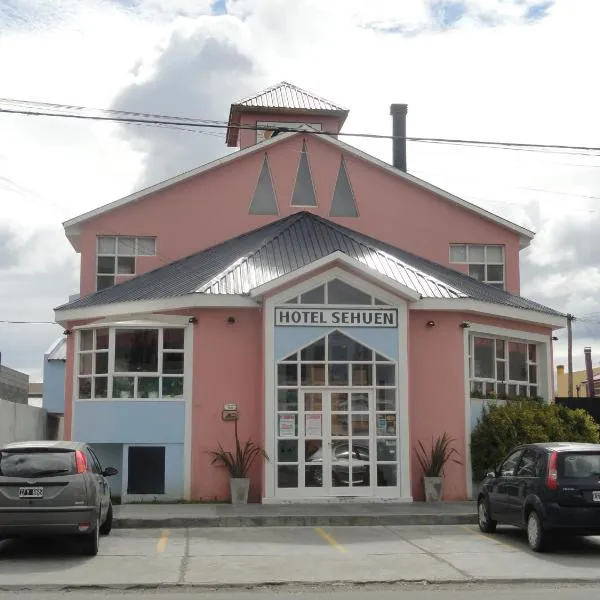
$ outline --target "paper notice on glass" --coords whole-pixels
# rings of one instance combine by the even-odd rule
[[[296,433],[295,429],[296,419],[296,415],[279,415],[279,437],[284,438],[295,437]]]
[[[305,417],[305,435],[308,437],[320,437],[322,434],[322,416],[319,414],[306,414]]]

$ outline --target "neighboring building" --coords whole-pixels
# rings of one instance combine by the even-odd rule
[[[43,382],[29,382],[28,405],[40,408],[43,407]]]
[[[62,336],[53,343],[44,355],[43,374],[44,385],[43,390],[43,406],[50,415],[64,415],[65,392],[66,338]]]
[[[587,380],[587,373],[585,369],[573,372],[573,395],[576,397],[588,397]],[[568,371],[565,371],[564,365],[557,365],[556,370],[556,397],[568,397]],[[595,395],[600,398],[600,367],[593,367]]]
[[[28,404],[29,386],[29,375],[0,364],[0,399],[16,403],[24,404]]]
[[[446,432],[455,439],[463,464],[449,464],[446,474],[445,499],[466,499],[471,493],[469,435],[484,398],[501,394],[553,397],[551,346],[553,331],[566,325],[564,315],[520,296],[519,253],[534,238],[531,232],[406,173],[404,141],[406,105],[392,105],[395,138],[393,167],[336,138],[348,112],[339,106],[285,83],[232,105],[226,142],[240,151],[65,222],[65,234],[81,257],[81,297],[56,309],[56,319],[66,330],[65,436],[93,442],[105,462],[122,468],[121,489],[123,501],[176,498],[208,500],[228,498],[226,471],[212,466],[207,450],[233,446],[233,424],[223,418],[235,403],[239,411],[240,437],[263,444],[271,460],[255,464],[250,498],[265,502],[354,499],[410,501],[424,496],[414,446]],[[285,132],[276,129],[300,126],[307,131]]]

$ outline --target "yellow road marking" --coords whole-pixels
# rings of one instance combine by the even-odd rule
[[[166,530],[163,530],[160,538],[158,542],[157,541],[157,546],[156,548],[158,553],[163,553],[167,546],[169,529],[164,529]]]
[[[349,551],[345,547],[339,544],[335,538],[320,527],[315,527],[315,531],[326,541],[340,552],[346,553]]]

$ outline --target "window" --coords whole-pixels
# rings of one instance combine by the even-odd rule
[[[504,399],[512,397],[537,397],[539,393],[539,375],[538,348],[537,344],[497,337],[471,336],[469,347],[469,369],[471,397]]]
[[[156,238],[151,237],[98,236],[97,241],[97,291],[114,285],[116,276],[136,274],[136,257],[143,256],[154,256],[156,252]]]
[[[527,448],[524,452],[521,459],[516,472],[516,476],[521,477],[535,477],[536,475],[538,459],[538,453],[535,449],[531,448]]]
[[[384,306],[389,304],[372,296],[368,293],[352,286],[339,279],[334,279],[287,301],[286,304],[333,305],[349,305],[368,306],[373,305]]]
[[[184,358],[184,328],[99,328],[80,331],[79,345],[78,397],[81,401],[87,399],[126,398],[183,398]]]
[[[523,450],[519,449],[508,456],[502,465],[500,469],[500,477],[508,477],[513,476],[516,467],[520,457]]]
[[[481,245],[459,244],[450,244],[450,262],[457,264],[467,264],[469,268],[468,274],[475,279],[479,281],[504,290],[504,247],[500,245]]]

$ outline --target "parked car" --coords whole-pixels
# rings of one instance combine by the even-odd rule
[[[556,535],[600,535],[600,444],[553,442],[519,446],[511,451],[498,468],[488,474],[484,480],[478,499],[478,516],[479,528],[486,533],[494,533],[498,524],[514,525],[526,529],[529,546],[535,551],[543,551]]]
[[[80,537],[83,552],[87,555],[98,554],[99,535],[108,535],[112,527],[113,513],[109,485],[106,478],[119,473],[114,467],[103,468],[92,448],[85,443],[71,442],[40,441],[11,443],[0,447],[0,538],[8,538],[44,535],[76,535]]]

